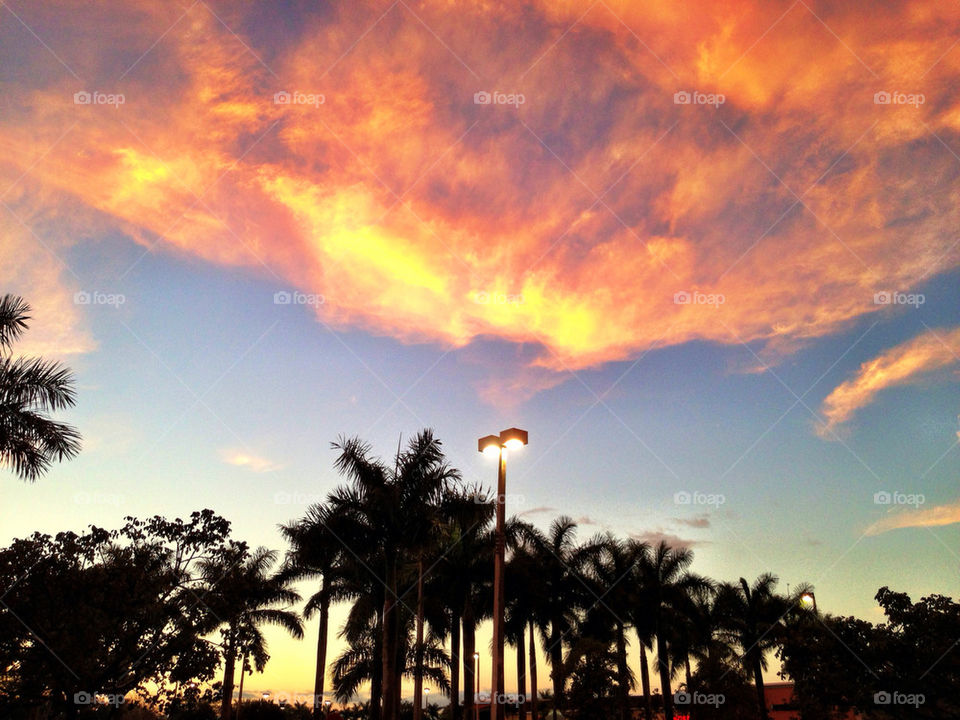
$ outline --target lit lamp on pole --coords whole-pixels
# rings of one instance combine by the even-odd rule
[[[504,585],[503,571],[505,550],[505,509],[506,451],[510,449],[518,449],[528,444],[528,432],[517,428],[509,428],[498,435],[491,435],[478,439],[478,449],[482,454],[499,457],[498,469],[494,575],[493,645],[492,675],[491,680],[491,713],[490,720],[504,720],[504,706],[501,701],[504,691]]]
[[[479,652],[473,652],[474,664],[474,684],[475,688],[474,695],[474,705],[476,720],[479,720],[479,700],[478,702],[480,688],[479,665],[479,660],[480,656]]]
[[[811,591],[807,591],[801,595],[800,600],[801,605],[806,609],[815,611],[817,610],[817,606],[815,594]]]

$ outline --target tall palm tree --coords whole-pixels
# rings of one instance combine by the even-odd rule
[[[739,584],[723,584],[718,591],[718,603],[722,611],[722,623],[742,650],[741,660],[745,670],[753,675],[757,696],[758,718],[768,720],[762,671],[766,668],[765,654],[776,646],[781,636],[781,620],[790,610],[792,603],[774,591],[779,578],[769,573],[764,573],[757,578],[752,585],[744,578],[740,578]]]
[[[627,612],[638,641],[640,676],[643,699],[644,720],[653,720],[653,708],[647,651],[652,650],[655,640],[655,629],[653,604],[654,598],[652,594],[646,591],[645,582],[651,560],[651,549],[649,545],[633,539],[631,545],[633,560],[631,576],[629,577],[633,607]]]
[[[10,467],[21,479],[32,482],[48,470],[52,462],[72,458],[80,451],[80,435],[73,427],[50,419],[49,414],[75,405],[74,379],[71,371],[57,362],[36,358],[12,357],[12,345],[28,327],[30,307],[22,298],[7,294],[0,298],[0,466]]]
[[[354,638],[333,662],[333,682],[337,699],[345,703],[355,696],[362,684],[371,680],[373,671],[381,663],[377,653],[377,629],[373,625],[359,637]],[[436,636],[429,634],[424,639],[420,670],[424,678],[444,692],[450,691],[447,671],[450,665],[450,657],[443,651],[442,644]],[[418,673],[415,636],[415,613],[403,611],[401,620],[400,647],[403,660],[400,666],[401,676],[412,679]]]
[[[304,617],[309,620],[314,614],[319,614],[319,630],[315,674],[313,714],[316,719],[322,716],[330,607],[332,603],[353,598],[358,594],[357,588],[350,575],[351,559],[332,527],[336,522],[328,506],[317,504],[311,506],[300,520],[281,526],[281,532],[290,544],[283,575],[295,581],[320,579],[320,587],[307,601],[304,610]]]
[[[630,706],[630,693],[635,681],[628,664],[627,649],[627,628],[637,601],[636,579],[640,562],[649,552],[648,545],[634,541],[625,542],[609,534],[599,543],[599,552],[591,561],[592,576],[597,585],[596,592],[599,599],[592,610],[610,630],[614,639],[617,674],[617,689],[620,720],[629,720],[632,714]]]
[[[285,608],[301,600],[300,596],[288,587],[290,580],[279,575],[271,575],[270,571],[276,561],[276,553],[261,547],[250,553],[242,543],[230,548],[217,558],[205,561],[200,568],[205,586],[201,600],[222,627],[224,667],[223,694],[221,705],[221,720],[230,720],[232,716],[232,701],[236,660],[242,655],[251,655],[258,671],[262,671],[267,659],[265,640],[260,630],[261,625],[270,624],[282,627],[298,640],[303,638],[303,630],[299,615]]]
[[[538,626],[545,645],[547,658],[550,665],[555,710],[562,712],[564,707],[564,691],[567,673],[563,655],[563,643],[572,639],[570,635],[578,621],[578,611],[587,607],[595,599],[588,589],[586,574],[589,561],[600,551],[597,543],[576,544],[576,523],[568,516],[560,516],[552,523],[546,534],[532,528],[525,530],[526,537],[533,547],[540,574],[544,603],[538,613]]]
[[[463,708],[468,720],[472,720],[475,681],[474,672],[475,631],[479,619],[473,604],[483,605],[481,589],[491,581],[493,538],[491,528],[495,507],[492,499],[478,486],[451,490],[444,495],[440,533],[439,560],[431,572],[437,593],[448,610],[451,656],[450,700],[452,720],[461,720],[460,692],[462,688],[464,698]],[[481,609],[479,617],[486,614]],[[463,675],[463,683],[461,688],[461,671]]]
[[[692,573],[688,569],[693,559],[693,552],[686,548],[672,548],[662,540],[652,551],[643,555],[638,566],[640,579],[638,603],[649,615],[649,620],[656,643],[657,665],[660,678],[664,718],[673,718],[673,712],[669,640],[674,624],[689,612],[696,594],[707,590],[711,585],[708,580]]]
[[[399,714],[401,667],[404,661],[400,646],[401,614],[401,581],[405,561],[421,557],[433,533],[434,518],[445,491],[460,481],[459,472],[447,463],[439,441],[430,430],[423,430],[409,442],[405,451],[398,452],[392,467],[371,455],[371,446],[357,438],[342,439],[332,446],[340,452],[335,464],[336,469],[350,480],[350,485],[337,488],[328,498],[341,537],[348,548],[359,557],[364,555],[378,564],[369,569],[384,582],[384,596],[382,618],[382,720],[397,720]]]
[[[537,606],[543,604],[543,600],[539,596],[539,581],[535,559],[529,544],[521,542],[514,547],[505,568],[505,591],[506,601],[505,640],[516,648],[518,696],[527,698],[527,629],[535,619]],[[518,720],[526,720],[526,710],[522,700],[518,700]],[[535,644],[530,649],[531,655],[535,656]],[[532,686],[531,691],[534,696],[537,689]]]

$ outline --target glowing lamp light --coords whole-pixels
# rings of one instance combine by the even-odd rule
[[[504,448],[514,450],[528,444],[528,432],[518,428],[510,428],[501,432],[499,436],[495,435],[488,435],[478,440],[478,450],[482,453],[488,455],[493,455],[497,454]]]
[[[816,609],[816,600],[815,595],[811,592],[804,592],[800,598],[800,602],[803,607],[807,609]]]
[[[516,449],[528,444],[528,432],[517,428],[511,428],[501,432],[500,436],[500,440],[503,446],[511,450]]]
[[[500,440],[498,436],[494,435],[489,435],[478,440],[478,448],[480,452],[486,455],[491,456],[499,453],[500,447]]]

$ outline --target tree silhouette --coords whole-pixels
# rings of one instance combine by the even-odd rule
[[[30,307],[22,298],[8,294],[0,298],[0,466],[9,466],[21,479],[32,482],[47,471],[52,463],[76,456],[80,449],[80,435],[73,427],[49,418],[51,413],[73,406],[75,402],[72,372],[57,362],[36,358],[16,357],[12,356],[12,346],[28,327]]]

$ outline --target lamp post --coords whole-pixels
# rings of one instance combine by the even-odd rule
[[[429,710],[429,698],[430,688],[424,688],[425,697],[424,702],[424,709],[427,713]]]
[[[528,443],[528,432],[517,428],[510,428],[497,435],[486,436],[478,440],[478,450],[482,453],[491,455],[497,454],[499,459],[498,470],[494,571],[493,652],[491,687],[491,713],[490,720],[504,720],[505,708],[500,700],[504,692],[504,583],[503,572],[505,549],[505,536],[504,532],[505,516],[506,450],[520,448]]]
[[[815,613],[817,610],[817,606],[815,594],[811,591],[807,591],[802,594],[800,598],[800,602],[802,606],[808,609],[812,609]]]
[[[476,720],[479,720],[479,692],[480,688],[479,667],[479,660],[480,656],[479,652],[473,652],[474,664],[474,684],[475,688],[474,693],[474,707]]]

